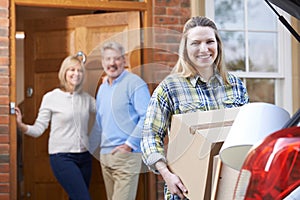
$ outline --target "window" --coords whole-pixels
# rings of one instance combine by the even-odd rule
[[[280,22],[277,18],[277,16],[266,3],[262,0],[206,0],[206,16],[212,18],[216,23],[223,41],[225,61],[227,68],[233,73],[243,79],[246,84],[249,94],[251,102],[266,102],[274,104],[284,108],[291,113],[292,109],[291,64],[291,35]],[[274,6],[288,21],[290,17],[274,5]]]

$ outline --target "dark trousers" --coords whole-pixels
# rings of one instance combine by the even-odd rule
[[[91,177],[92,165],[92,158],[89,152],[82,153],[59,153],[50,155],[50,162],[52,170],[56,178],[61,185],[67,193],[70,200],[91,200],[89,192],[89,185]]]

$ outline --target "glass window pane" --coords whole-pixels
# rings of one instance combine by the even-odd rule
[[[244,29],[244,1],[242,0],[214,0],[215,8],[215,21],[219,29],[235,29],[233,30],[240,29],[238,30]]]
[[[220,35],[222,39],[224,48],[223,51],[225,60],[225,64],[228,70],[231,71],[245,71],[245,44],[244,46],[245,39],[244,32],[219,31]]]
[[[259,30],[276,31],[277,27],[276,15],[266,3],[262,0],[248,0],[248,5],[247,3],[248,10],[247,14],[248,24],[248,29],[251,30]]]
[[[274,93],[275,95],[275,80],[273,79],[246,79],[246,85],[249,96],[250,102],[264,102],[268,103],[275,104]]]
[[[249,32],[248,36],[249,51],[249,70],[253,72],[277,72],[278,70],[278,57],[276,53],[277,51],[277,34],[275,33],[257,33]]]

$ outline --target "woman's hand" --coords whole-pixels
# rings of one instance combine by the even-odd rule
[[[22,122],[22,114],[19,108],[17,107],[15,107],[16,120],[18,124],[21,124]]]
[[[16,116],[16,120],[18,128],[23,132],[26,132],[28,128],[27,129],[27,125],[22,122],[22,115],[21,110],[17,107],[15,107]]]
[[[158,161],[155,165],[157,169],[160,173],[165,181],[169,190],[172,193],[170,194],[175,194],[181,198],[182,199],[184,199],[185,198],[183,194],[188,192],[186,188],[181,181],[179,177],[171,172],[170,171],[165,163],[161,161]]]

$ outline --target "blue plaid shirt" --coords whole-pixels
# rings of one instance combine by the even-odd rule
[[[143,154],[143,159],[146,165],[147,165],[156,173],[154,164],[159,160],[167,161],[166,160],[164,149],[164,139],[170,127],[172,115],[177,114],[189,113],[201,110],[203,111],[241,106],[249,102],[248,94],[244,84],[240,79],[232,74],[228,74],[228,79],[230,84],[226,84],[220,75],[216,73],[207,83],[199,76],[186,78],[176,74],[172,74],[166,77],[158,86],[155,90],[150,100],[146,115],[142,137],[141,146]],[[167,195],[166,199],[176,199],[176,197],[171,195],[167,190],[165,195]]]

